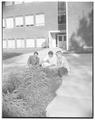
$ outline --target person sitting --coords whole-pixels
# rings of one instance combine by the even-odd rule
[[[42,67],[51,67],[56,65],[56,57],[53,52],[54,51],[50,51],[48,52],[48,56],[46,56],[42,62]]]
[[[27,63],[29,67],[37,65],[39,65],[39,61],[38,52],[36,52],[38,51],[34,52],[34,54],[30,56],[29,55],[28,62]]]
[[[61,51],[57,51],[56,54],[57,60],[58,74],[61,78],[62,76],[68,74],[70,72],[70,68],[68,63],[65,57],[63,56]]]

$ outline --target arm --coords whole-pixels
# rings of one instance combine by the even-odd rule
[[[43,62],[45,62],[49,63],[49,60],[47,56],[46,58],[44,58]]]
[[[51,65],[50,64],[48,57],[44,58],[41,62],[41,64],[43,67],[47,67]]]
[[[30,59],[31,59],[29,55],[29,57],[27,62],[28,66],[29,66],[31,62]]]
[[[36,59],[36,63],[34,64],[39,65],[40,64],[40,60],[38,56]]]
[[[43,63],[49,63],[49,61],[48,57],[46,57],[40,62]]]

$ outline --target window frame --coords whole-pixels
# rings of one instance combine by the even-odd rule
[[[7,42],[7,48],[10,49],[15,49],[16,47],[15,39],[8,39]],[[13,46],[15,47],[9,47],[9,41],[14,41],[14,45]]]
[[[6,27],[6,29],[13,29],[14,27],[14,18],[13,17],[9,17],[5,19]],[[12,19],[12,26],[10,27],[8,27],[8,22],[7,24],[8,20],[7,22],[8,19]],[[10,24],[11,26],[11,21]]]
[[[26,47],[25,44],[25,39],[21,38],[17,38],[16,41],[16,48],[19,49],[24,49]],[[18,47],[18,41],[23,41],[24,45],[23,43],[23,47],[21,46]],[[22,45],[22,43],[20,44],[19,42],[19,45]]]
[[[4,18],[3,17],[2,22],[3,22],[2,27],[5,28],[6,28],[6,19]]]
[[[43,37],[42,38],[38,38],[36,39],[36,47],[41,48],[44,46],[38,46],[39,44],[37,44],[38,42],[37,41],[41,39],[45,40],[42,42],[43,43],[39,42],[40,43],[42,44],[41,45],[47,40]]]
[[[7,40],[3,39],[2,45],[2,48],[5,49],[7,48]],[[6,46],[5,44],[6,47],[4,47],[4,43],[3,42],[6,42]]]
[[[6,7],[14,5],[13,4],[13,2],[11,1],[5,1],[5,5]],[[12,4],[7,4],[7,3],[11,3]]]
[[[35,39],[31,38],[27,38],[25,42],[26,42],[26,48],[35,48]],[[33,40],[34,43],[33,43],[32,47],[28,46],[30,47],[27,47],[27,41],[29,40]]]
[[[19,1],[14,1],[14,5],[20,5],[24,3],[21,1],[17,2]]]
[[[45,26],[45,14],[43,13],[37,13],[35,16],[35,26]],[[44,22],[42,23],[37,23],[37,16],[39,16],[42,15],[44,16]]]
[[[58,24],[62,25],[60,24],[66,24],[66,14],[61,14],[63,15],[58,15]]]
[[[24,26],[24,17],[23,16],[17,16],[15,17],[15,27],[23,27]],[[17,18],[22,18],[22,24],[17,24],[18,22],[17,22]],[[17,22],[17,23],[16,23]],[[17,24],[17,25],[16,24]]]
[[[35,24],[35,20],[34,22],[35,18],[34,20],[34,15],[32,14],[30,15],[25,15],[25,26],[34,26]],[[26,17],[33,17],[32,21],[33,19],[33,23],[31,24],[26,24]]]

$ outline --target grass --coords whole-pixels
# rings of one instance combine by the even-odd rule
[[[7,52],[7,49],[3,51],[2,56],[3,60],[5,60],[13,57],[18,56],[22,54],[29,53],[31,53],[35,51],[39,51],[45,48],[29,48],[27,49],[9,49]]]
[[[23,53],[14,53],[4,52],[2,55],[2,59],[4,60],[18,56],[22,54]]]

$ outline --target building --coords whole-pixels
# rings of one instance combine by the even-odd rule
[[[68,2],[66,3],[62,1],[58,2],[57,1],[53,2],[4,2],[2,3],[3,15],[3,50],[8,51],[8,50],[13,51],[28,50],[34,48],[38,48],[47,47],[52,48],[59,47],[66,50],[78,50],[78,51],[90,48],[92,48],[93,42],[93,3],[91,2]]]
[[[66,42],[66,3],[64,2],[4,2],[2,3],[3,11],[3,46],[4,50],[16,50],[36,48],[45,47],[51,47],[49,48],[55,47],[59,47],[65,49],[67,49]]]

